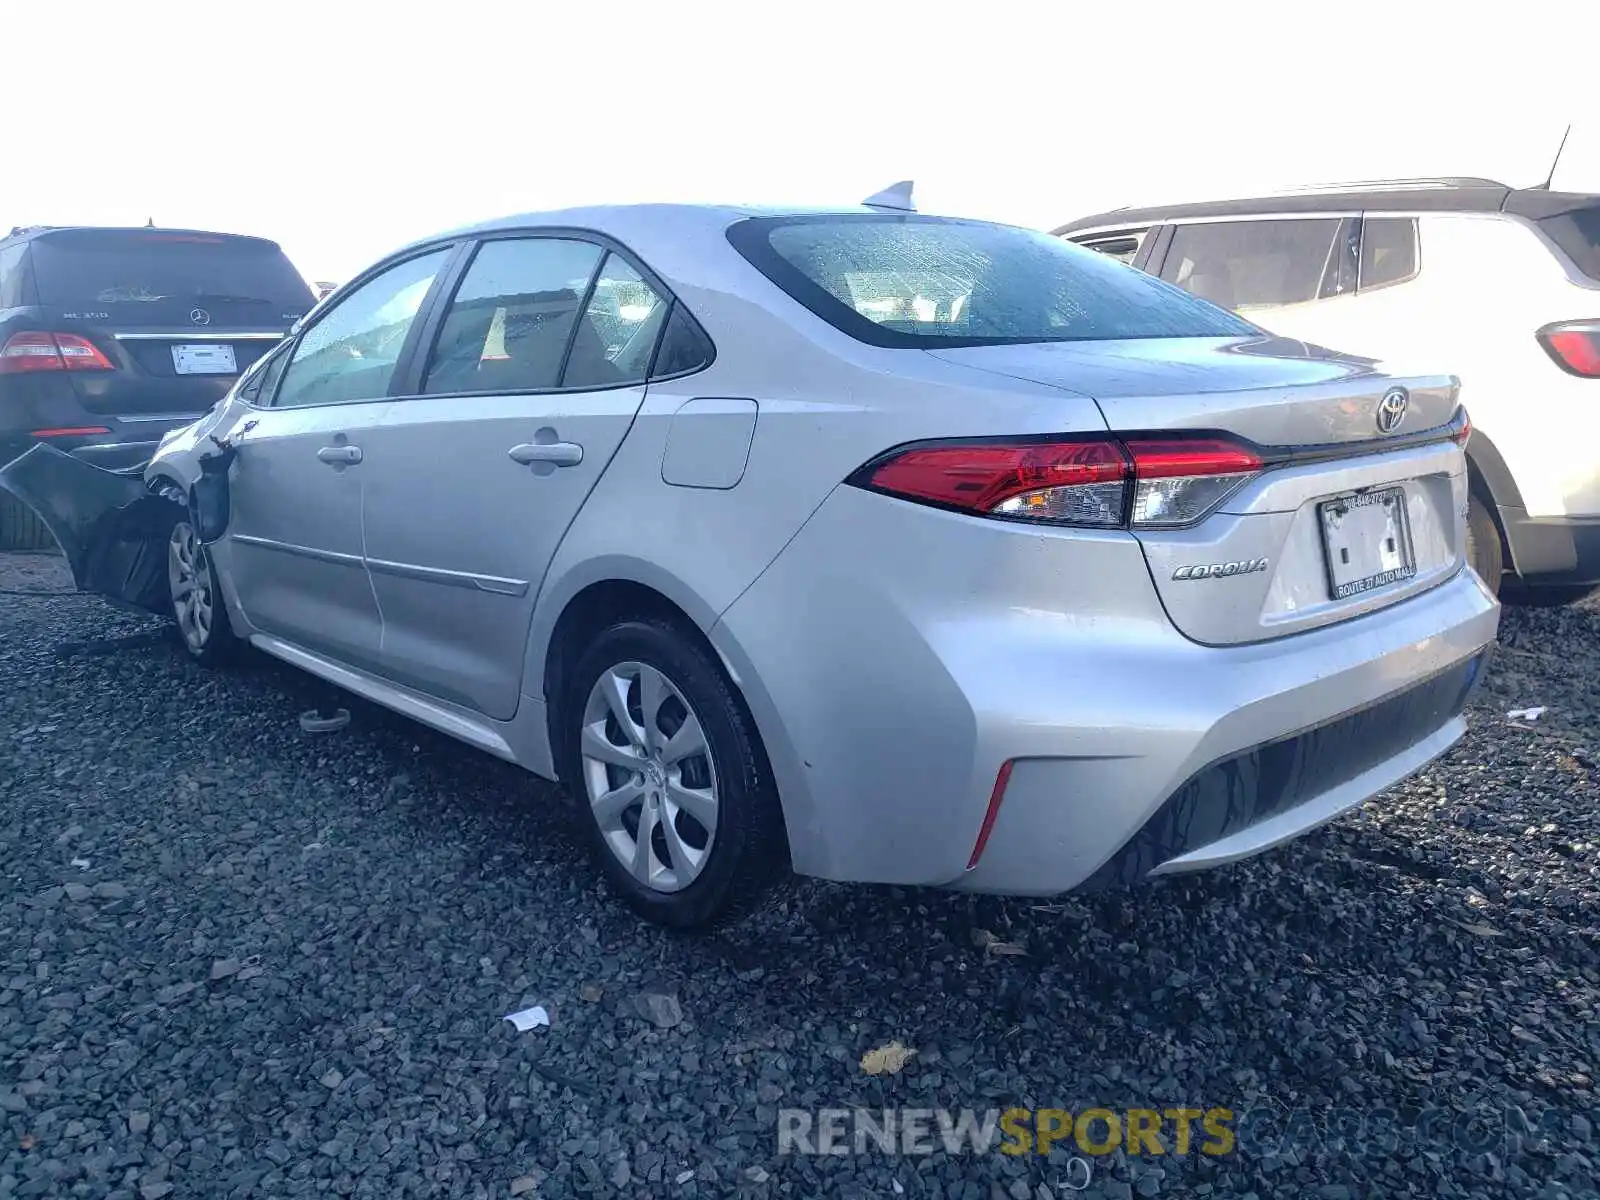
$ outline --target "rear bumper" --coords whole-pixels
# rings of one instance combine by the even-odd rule
[[[1424,594],[1331,627],[1233,648],[1200,646],[1177,633],[1160,607],[1136,542],[1120,534],[1051,536],[934,512],[841,488],[712,631],[762,731],[781,796],[796,870],[829,878],[1041,895],[1243,857],[1313,827],[1412,773],[1459,738],[1469,676],[1496,634],[1499,607],[1472,572],[1463,570]],[[1013,764],[989,837],[976,867],[967,869],[1002,764]],[[1233,788],[1219,815],[1195,797]]]

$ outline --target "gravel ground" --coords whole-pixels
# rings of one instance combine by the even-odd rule
[[[1506,613],[1502,652],[1464,743],[1439,765],[1361,812],[1264,859],[1173,884],[1052,904],[803,882],[712,937],[676,937],[639,924],[605,896],[545,787],[510,768],[263,659],[217,675],[189,665],[167,626],[75,595],[30,595],[69,587],[59,559],[0,554],[0,1198],[15,1196],[892,1196],[1012,1197],[1596,1195],[1600,1044],[1599,607]],[[1064,1154],[780,1155],[777,1109],[1011,1107],[1227,1107],[1236,1111],[1235,1153],[1089,1157],[1092,1180]],[[336,699],[354,718],[338,733],[303,734],[298,713]],[[864,1074],[862,1055],[895,1039],[917,1052],[898,1074]],[[501,1016],[543,1003],[552,1023],[520,1034]],[[1509,707],[1549,706],[1530,729],[1506,721]]]

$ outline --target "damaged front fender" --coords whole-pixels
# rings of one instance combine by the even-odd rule
[[[168,613],[167,546],[174,525],[186,515],[182,496],[152,492],[141,475],[103,470],[41,442],[0,469],[0,486],[34,511],[64,551],[79,590],[103,595],[113,600],[158,613]]]

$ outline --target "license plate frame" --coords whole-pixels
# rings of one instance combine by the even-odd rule
[[[1330,598],[1336,601],[1350,599],[1409,580],[1418,573],[1407,508],[1407,493],[1403,484],[1374,488],[1318,504],[1318,516]]]
[[[179,343],[171,346],[171,354],[175,375],[229,375],[238,373],[236,349],[231,343]]]

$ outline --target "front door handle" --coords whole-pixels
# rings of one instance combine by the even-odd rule
[[[514,461],[523,465],[546,464],[556,467],[567,467],[580,464],[583,459],[583,450],[580,445],[568,442],[553,442],[549,443],[523,443],[509,448],[508,455]]]
[[[357,446],[351,445],[322,446],[317,452],[317,456],[321,462],[338,467],[353,465],[361,462],[363,457],[361,449]]]

